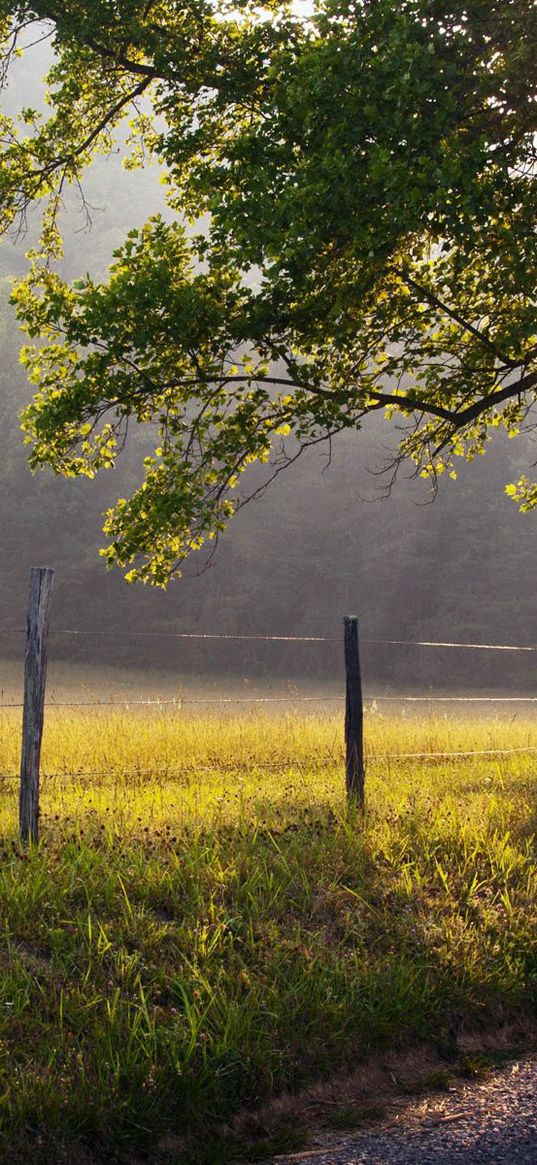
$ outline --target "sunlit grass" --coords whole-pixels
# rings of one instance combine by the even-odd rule
[[[186,1151],[158,1155],[158,1138],[170,1133],[193,1136],[202,1161],[206,1134],[244,1106],[254,1106],[285,1088],[294,1089],[377,1051],[426,1038],[445,1048],[461,1025],[487,1025],[534,1009],[537,998],[537,880],[535,846],[537,753],[418,759],[399,754],[537,748],[537,720],[368,715],[367,817],[350,821],[345,808],[341,715],[196,717],[174,712],[49,711],[44,745],[40,847],[25,855],[16,841],[20,717],[13,709],[0,717],[0,907],[4,941],[0,962],[0,1109],[9,1145],[51,1162],[60,1141],[81,1137],[101,1161],[134,1144],[150,1144],[157,1160],[184,1162]]]

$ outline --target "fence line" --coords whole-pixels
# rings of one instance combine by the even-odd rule
[[[366,639],[362,642],[373,644],[379,644],[424,647],[456,649],[498,651],[523,652],[537,652],[537,645],[530,645],[526,646],[497,644],[471,643],[443,641],[415,641],[380,639]]]
[[[108,707],[127,708],[140,706],[163,707],[171,706],[180,709],[184,706],[253,704],[260,705],[282,703],[294,705],[300,703],[340,703],[346,701],[344,696],[323,696],[319,695],[301,696],[284,695],[272,697],[213,697],[157,699],[121,699],[86,701],[47,701],[44,706],[49,709],[60,708]],[[489,696],[439,696],[419,695],[415,696],[401,695],[373,695],[364,697],[365,702],[374,705],[380,702],[395,703],[463,703],[530,704],[537,703],[537,697],[523,696],[511,697]],[[22,702],[0,702],[0,709],[19,709],[24,707]]]
[[[117,707],[150,706],[160,707],[169,706],[180,708],[186,705],[212,704],[217,705],[225,704],[250,703],[259,704],[278,703],[317,702],[330,702],[343,701],[344,697],[307,696],[294,699],[287,695],[280,697],[222,697],[191,699],[176,698],[172,699],[138,700],[134,699],[116,700],[82,701],[52,701],[45,704],[49,708],[80,707]],[[21,708],[23,703],[0,703],[0,708]]]
[[[431,696],[427,695],[419,696],[384,696],[373,696],[365,698],[374,702],[411,702],[456,703],[537,703],[537,697],[529,697],[525,696],[517,697],[475,696]]]
[[[287,758],[277,761],[254,762],[247,766],[242,762],[220,764],[216,761],[214,765],[170,767],[164,766],[160,768],[123,770],[115,775],[123,777],[139,776],[183,774],[220,771],[233,772],[239,769],[250,771],[260,769],[270,770],[297,767],[308,768],[340,765],[344,753],[339,756],[330,756],[305,760]],[[522,746],[508,749],[461,750],[451,751],[377,753],[365,753],[365,763],[375,763],[379,761],[424,758],[438,758],[527,754],[537,753],[537,746]],[[54,775],[79,777],[110,776],[109,772],[100,771],[54,774]],[[52,774],[42,774],[50,779]]]
[[[119,778],[194,775],[198,773],[233,772],[238,770],[250,772],[260,770],[272,771],[288,768],[302,768],[306,769],[341,766],[343,756],[331,756],[309,760],[285,758],[279,761],[265,762],[255,762],[247,766],[242,762],[195,766],[166,766],[158,768],[144,769],[138,768],[116,772],[100,770],[53,773],[42,772],[43,780],[66,779]],[[537,753],[537,747],[527,746],[508,749],[499,749],[388,753],[364,755],[366,765],[384,761],[408,759],[442,759],[493,756],[528,755]],[[0,774],[0,781],[18,780],[18,774],[14,773]]]
[[[24,701],[0,702],[0,708],[23,709],[23,736],[20,778],[20,833],[22,845],[38,841],[40,756],[44,708],[115,708],[148,707],[181,709],[188,706],[293,705],[308,703],[339,703],[344,697],[324,695],[298,695],[291,685],[283,694],[274,696],[175,696],[171,698],[55,700],[45,701],[46,658],[49,629],[48,602],[54,572],[50,567],[31,568],[27,616]],[[346,686],[345,707],[345,751],[347,798],[357,808],[364,809],[364,763],[363,730],[364,701],[359,660],[358,620],[356,616],[344,616],[344,634]],[[57,628],[54,633],[71,637],[160,638],[191,640],[290,643],[336,643],[336,637],[223,633],[192,631],[100,631],[71,628]],[[537,754],[537,745],[504,749],[442,750],[371,754],[365,758],[373,765],[408,760],[435,761],[466,758],[504,757]],[[537,695],[517,697],[487,696],[388,695],[368,696],[374,713],[378,703],[441,704],[537,704]],[[217,764],[212,766],[178,766],[174,771],[168,766],[144,770],[137,768],[120,772],[100,771],[65,773],[64,777],[73,780],[121,779],[165,776],[166,780],[201,772],[217,771],[223,767]],[[483,651],[537,652],[536,645],[469,643],[453,641],[419,641],[374,638],[364,641],[369,644],[404,647]],[[312,762],[289,761],[284,759],[250,765],[245,770],[312,768]],[[333,753],[330,758],[314,760],[313,767],[338,765]],[[244,763],[226,766],[228,772],[245,771]],[[0,627],[0,633],[17,634],[24,629]]]
[[[537,753],[537,747],[528,746],[508,749],[463,750],[453,751],[415,752],[372,755],[366,758],[369,761],[399,759],[465,757],[522,754],[526,754]]]
[[[339,643],[338,637],[330,636],[304,636],[225,633],[184,632],[168,631],[105,631],[80,629],[52,628],[50,634],[87,637],[146,638],[151,637],[202,640],[245,641],[311,643]],[[361,644],[380,645],[394,645],[412,647],[519,652],[537,652],[537,645],[521,645],[474,643],[455,641],[418,641],[395,639],[361,638]],[[24,633],[24,628],[0,628],[1,634],[15,634]]]
[[[94,637],[144,638],[151,637],[177,638],[182,639],[258,641],[289,642],[339,642],[337,637],[246,634],[160,631],[106,631],[75,629],[53,628],[50,633],[60,635]],[[1,633],[14,634],[22,633],[24,628],[3,628]]]

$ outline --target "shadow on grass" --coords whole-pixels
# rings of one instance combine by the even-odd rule
[[[36,1128],[46,1130],[47,1162],[71,1139],[90,1161],[112,1161],[143,1151],[150,1161],[172,1161],[174,1138],[185,1146],[184,1159],[215,1162],[232,1147],[237,1159],[241,1135],[250,1155],[303,1134],[291,1126],[240,1133],[236,1114],[258,1109],[280,1093],[294,1094],[377,1053],[427,1041],[448,1059],[456,1054],[460,1030],[497,1023],[535,1008],[535,876],[525,823],[519,836],[486,829],[463,814],[439,817],[433,797],[398,810],[378,810],[347,820],[321,801],[295,804],[291,785],[288,804],[261,797],[234,825],[222,821],[181,830],[143,828],[123,838],[90,817],[67,838],[59,822],[30,855],[7,852],[0,865],[0,897],[6,936],[0,992],[5,1146],[20,1141],[38,1162]]]

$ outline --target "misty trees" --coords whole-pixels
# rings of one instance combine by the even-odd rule
[[[134,566],[129,576],[164,584],[190,552],[215,536],[258,486],[243,476],[253,462],[267,462],[267,481],[310,445],[325,441],[379,409],[401,416],[400,457],[410,457],[425,475],[453,469],[453,458],[481,453],[492,430],[502,424],[513,435],[530,422],[537,381],[535,133],[537,129],[537,10],[529,0],[450,4],[443,0],[322,0],[313,16],[298,17],[287,5],[132,0],[17,3],[0,0],[5,32],[4,77],[8,79],[13,53],[35,21],[38,36],[52,35],[57,56],[50,77],[50,118],[30,109],[2,122],[3,153],[0,193],[5,225],[15,227],[34,199],[46,200],[42,242],[15,293],[20,318],[38,343],[24,357],[38,392],[24,419],[34,465],[48,464],[61,474],[91,474],[113,464],[133,421],[157,425],[160,437],[139,489],[107,515],[108,562]],[[142,165],[151,154],[163,165],[174,221],[153,218],[117,250],[107,283],[83,277],[70,286],[57,275],[61,197],[67,183],[78,183],[96,150],[106,151],[128,111],[130,163]],[[537,488],[524,478],[509,490],[527,507],[537,504]]]

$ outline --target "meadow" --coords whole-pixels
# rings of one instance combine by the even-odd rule
[[[366,721],[367,807],[364,819],[347,812],[344,793],[341,713],[197,715],[163,709],[49,709],[44,740],[40,844],[26,853],[17,842],[17,813],[20,711],[5,708],[0,715],[0,1155],[5,1162],[98,1162],[147,1160],[169,1165],[258,1158],[301,1141],[296,1126],[242,1138],[231,1131],[238,1115],[255,1111],[282,1092],[294,1093],[381,1053],[427,1042],[450,1062],[461,1032],[487,1033],[512,1019],[530,1023],[537,1012],[537,879],[535,837],[537,826],[537,753],[493,750],[537,748],[537,720],[524,715],[433,716],[369,713]],[[418,754],[472,751],[484,755],[447,757]]]

